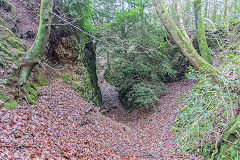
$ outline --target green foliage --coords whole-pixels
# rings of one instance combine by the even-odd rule
[[[140,53],[136,53],[116,52],[112,61],[111,70],[107,69],[105,73],[105,77],[107,81],[116,86],[120,88],[119,97],[122,102],[126,108],[132,110],[139,106],[147,107],[151,106],[155,107],[154,102],[159,100],[160,93],[164,91],[164,86],[163,81],[167,81],[167,79],[175,79],[174,71],[169,61],[166,57],[159,53],[151,52],[147,54]]]
[[[133,10],[127,11],[117,11],[115,14],[114,20],[110,22],[106,23],[105,23],[102,25],[96,26],[95,29],[107,29],[112,26],[114,26],[112,27],[116,30],[120,29],[121,25],[122,27],[123,20],[124,22],[127,18],[131,18],[135,16],[140,13],[141,9],[141,7],[138,7]]]
[[[218,145],[219,147],[218,152],[215,152],[214,157],[211,158],[214,159],[212,158],[219,160],[225,159],[228,160],[238,160],[239,158],[239,151],[240,149],[239,144],[240,140],[239,142],[240,137],[239,132],[240,128],[239,124],[240,120],[240,115],[238,115],[238,117],[228,124],[228,125],[224,131],[222,136],[226,141],[222,141],[224,140],[219,141]]]
[[[75,1],[69,0],[61,0],[57,2],[60,4],[61,8],[61,10],[68,14],[68,17],[76,20],[74,24],[79,27],[85,31],[91,32],[92,30],[92,16],[93,12],[91,4],[93,3],[89,0],[79,1],[80,0]],[[80,33],[81,34],[84,36],[86,34]]]
[[[72,83],[72,78],[66,74],[62,74],[62,78],[65,83],[71,85]]]
[[[103,35],[103,37],[107,37],[106,42],[98,46],[98,53],[107,52],[109,58],[106,71],[105,72],[105,80],[119,88],[119,98],[126,108],[131,111],[137,107],[155,107],[154,103],[159,100],[159,97],[165,88],[163,82],[172,82],[178,79],[177,72],[174,68],[175,66],[173,62],[175,55],[169,53],[171,46],[165,41],[166,33],[162,27],[155,23],[154,16],[156,15],[151,12],[145,12],[151,10],[151,4],[146,0],[131,1],[125,0],[120,3],[110,2],[114,6],[119,9],[113,11],[111,15],[106,16],[106,21],[104,17],[100,23],[103,26],[104,32],[100,31],[99,35]],[[182,63],[180,61],[176,60],[177,64]]]
[[[215,147],[213,147],[216,140],[215,138],[222,133],[224,128],[228,125],[228,123],[235,119],[238,102],[240,98],[239,93],[240,66],[239,65],[240,56],[233,55],[229,54],[228,56],[224,56],[225,60],[224,67],[224,71],[227,68],[231,70],[234,76],[227,79],[223,77],[222,84],[217,84],[211,81],[204,72],[205,72],[207,68],[203,67],[198,71],[191,68],[189,69],[188,78],[193,79],[199,81],[185,98],[185,105],[179,112],[176,118],[175,129],[177,137],[178,142],[184,151],[191,151],[202,152],[200,153],[209,158],[214,151],[215,153]]]

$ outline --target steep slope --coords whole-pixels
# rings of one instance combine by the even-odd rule
[[[101,114],[98,109],[84,101],[77,93],[72,90],[72,87],[64,83],[63,80],[51,77],[49,80],[49,85],[45,87],[39,87],[40,96],[38,99],[38,105],[30,105],[25,102],[19,104],[15,110],[9,110],[4,108],[0,108],[0,159],[12,159],[10,158],[20,159],[120,159],[198,159],[192,155],[181,153],[175,143],[175,139],[174,134],[171,130],[177,111],[182,105],[176,104],[179,98],[190,90],[192,86],[192,81],[182,81],[167,85],[168,89],[166,95],[161,98],[162,102],[157,105],[160,107],[153,110],[137,109],[133,112],[129,113],[120,105],[117,96],[116,88],[107,84],[103,78],[101,87],[104,98],[104,106],[109,107],[116,105],[120,107],[113,109],[105,115]],[[21,1],[13,0],[9,0],[16,10],[19,15],[18,33],[23,36],[21,40],[29,47],[33,44],[34,38],[26,38],[26,34],[29,30],[34,34],[37,29],[36,17],[30,11],[25,9]]]
[[[196,159],[195,157],[179,152],[177,146],[174,142],[174,137],[173,132],[169,128],[172,124],[176,115],[176,109],[181,106],[175,104],[176,97],[178,97],[191,88],[191,83],[185,81],[176,83],[169,86],[169,90],[160,105],[162,110],[153,111],[147,115],[139,115],[139,109],[130,114],[120,108],[108,113],[112,115],[114,114],[128,120],[127,125],[122,123],[117,122],[103,115],[85,101],[67,85],[60,79],[51,79],[48,87],[38,87],[41,94],[38,100],[39,105],[30,105],[23,103],[14,110],[8,110],[1,107],[0,114],[0,159],[20,158],[21,159],[42,159],[46,158],[59,159],[59,158],[66,159]]]

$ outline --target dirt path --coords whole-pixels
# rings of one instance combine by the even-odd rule
[[[130,113],[124,109],[120,102],[118,98],[118,89],[115,87],[107,83],[103,76],[105,67],[105,61],[100,59],[100,64],[104,66],[104,68],[99,72],[98,76],[101,83],[99,84],[102,92],[103,98],[103,106],[106,108],[111,108],[111,111],[104,114],[108,117],[116,121],[126,125],[131,129],[137,138],[142,144],[140,151],[141,150],[145,150],[147,155],[149,156],[148,159],[201,159],[188,154],[181,153],[178,147],[175,142],[174,132],[171,130],[171,126],[173,126],[177,112],[184,104],[178,104],[180,98],[189,92],[193,86],[194,82],[190,80],[183,80],[178,82],[167,84],[167,89],[166,93],[158,104],[158,108],[151,110],[149,109],[139,108],[134,111]],[[112,109],[113,105],[118,106],[116,109]]]
[[[118,88],[117,88],[114,86],[113,86],[106,82],[106,80],[104,78],[104,72],[106,68],[106,66],[104,66],[104,68],[100,70],[99,74],[98,72],[99,84],[101,91],[103,103],[102,108],[105,108],[110,110],[111,109],[116,108],[114,107],[118,107],[122,108],[123,107],[118,97]]]
[[[151,159],[155,160],[192,159],[200,159],[191,155],[180,152],[175,142],[174,132],[169,128],[173,125],[177,111],[182,105],[176,103],[181,96],[189,91],[193,84],[191,81],[181,81],[167,85],[167,92],[165,96],[161,97],[161,102],[158,104],[159,108],[154,110],[137,109],[133,112],[129,113],[120,106],[105,115],[101,114],[97,109],[86,102],[75,92],[72,89],[72,87],[65,84],[62,79],[52,78],[49,81],[49,86],[38,88],[41,94],[38,100],[38,105],[30,105],[23,103],[13,110],[8,110],[4,108],[0,108],[0,159],[11,159],[11,158],[28,160],[29,159],[88,159],[99,160],[103,159],[112,160],[138,160]],[[105,105],[109,105],[116,104],[116,97],[105,97]],[[113,90],[114,94],[104,93],[106,95],[116,96],[115,88],[109,87],[100,86],[106,89],[102,92]],[[103,84],[108,85],[105,81]]]

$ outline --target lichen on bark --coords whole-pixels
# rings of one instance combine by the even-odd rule
[[[209,50],[205,34],[205,32],[203,24],[202,11],[201,0],[194,0],[194,6],[195,18],[198,37],[198,43],[200,51],[201,56],[209,63],[212,64],[212,59],[213,61],[212,56],[210,50]]]
[[[87,91],[89,94],[89,98],[93,101],[95,105],[100,106],[101,106],[102,102],[102,97],[100,88],[98,84],[98,78],[96,72],[96,55],[94,46],[92,41],[90,39],[90,41],[86,43],[84,51],[83,62],[84,68],[85,72],[84,70],[85,75],[84,82],[85,83],[88,85],[89,90]]]
[[[240,130],[240,115],[238,115],[235,120],[234,120],[228,124],[222,135],[222,139],[221,137],[216,146],[216,151],[217,152],[213,153],[212,159],[220,160],[224,159],[238,160],[240,156],[239,157],[240,147],[240,134],[239,136]]]
[[[164,0],[153,0],[153,3],[160,19],[162,22],[164,26],[173,39],[174,41],[178,46],[183,54],[190,62],[196,69],[200,69],[203,65],[204,66],[208,68],[207,72],[211,78],[212,77],[215,81],[221,81],[222,75],[218,72],[216,68],[202,58],[197,52],[190,42],[188,42],[182,33],[178,28],[166,10],[165,3],[164,5]]]
[[[40,56],[47,51],[47,46],[50,33],[51,22],[52,18],[52,13],[53,1],[51,0],[43,0],[41,1],[40,16],[40,21],[38,30],[37,37],[33,46],[27,51],[26,56],[27,57],[23,57],[21,63],[20,61],[19,70],[19,75],[18,80],[19,86],[20,86],[24,85],[27,81],[29,75],[31,71],[38,61]]]

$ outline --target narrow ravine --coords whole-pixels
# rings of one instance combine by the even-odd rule
[[[118,89],[115,87],[107,83],[103,76],[106,67],[104,63],[104,59],[101,59],[99,63],[104,66],[100,71],[98,75],[100,82],[99,83],[103,97],[103,104],[104,108],[112,108],[109,112],[103,114],[115,121],[125,124],[132,133],[136,136],[138,141],[142,144],[139,150],[136,150],[136,155],[138,151],[143,157],[139,158],[154,159],[170,159],[168,160],[177,159],[201,159],[200,157],[196,157],[192,155],[188,154],[182,153],[176,143],[176,139],[173,132],[170,127],[174,125],[174,123],[178,110],[184,105],[181,103],[179,103],[180,98],[189,92],[193,86],[195,82],[190,80],[183,80],[178,82],[166,84],[167,90],[164,96],[162,96],[160,101],[155,109],[150,109],[138,108],[134,111],[130,113],[126,110],[122,106],[118,97]],[[119,107],[114,109],[111,107],[115,105]]]

